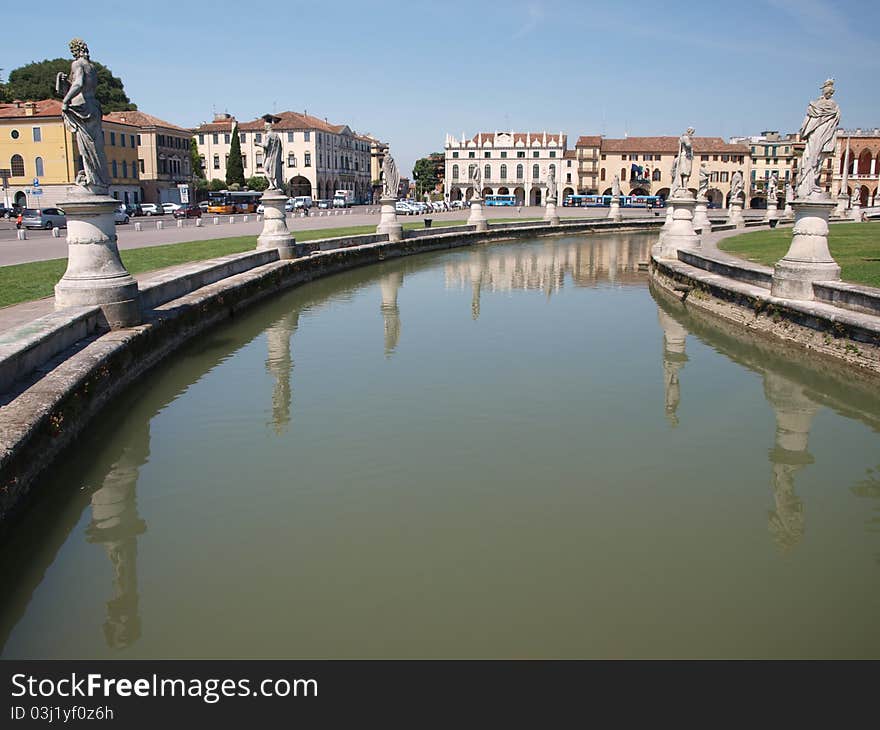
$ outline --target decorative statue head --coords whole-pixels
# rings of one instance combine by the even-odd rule
[[[89,58],[89,49],[85,41],[79,38],[75,38],[70,41],[69,46],[72,56],[76,59],[83,57]]]
[[[686,132],[688,136],[690,136],[694,135],[695,131],[695,129],[691,127],[689,127]]]
[[[264,121],[264,129],[268,134],[272,129],[272,125],[280,121],[280,118],[270,114],[266,114],[262,117]]]
[[[826,99],[830,99],[833,95],[835,91],[834,86],[834,79],[827,79],[824,83],[822,87],[822,91],[823,95]]]

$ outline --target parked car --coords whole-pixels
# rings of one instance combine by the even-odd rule
[[[408,215],[414,215],[419,211],[411,202],[404,200],[398,200],[395,204],[395,211],[397,214]]]
[[[207,201],[203,201],[199,203],[198,202],[198,206],[200,210],[201,210],[203,214],[207,213],[208,211],[209,202]]]
[[[307,209],[311,208],[313,204],[313,200],[311,196],[297,196],[292,198],[294,205],[294,209],[298,209],[302,208]]]
[[[136,203],[126,203],[122,205],[130,218],[139,216],[144,214],[140,209],[140,205]]]
[[[129,224],[130,217],[126,206],[123,204],[118,206],[114,212],[114,222],[117,224]]]
[[[294,209],[294,203],[293,199],[288,199],[285,203],[284,208],[285,212],[292,212]]]
[[[172,214],[175,219],[201,218],[202,214],[202,210],[198,205],[191,203],[192,204],[183,205],[174,210]]]
[[[141,203],[141,208],[145,216],[149,216],[164,215],[165,212],[163,208],[154,203]]]
[[[49,230],[56,227],[61,228],[66,228],[66,216],[62,209],[52,208],[37,209],[27,208],[22,213],[22,227],[27,228],[38,228]]]
[[[319,199],[316,206],[320,209],[328,209],[331,207],[332,201],[329,199]]]
[[[181,204],[172,202],[165,202],[160,205],[166,214],[172,214],[179,208],[183,207]]]
[[[456,200],[451,202],[451,209],[463,209],[465,206],[465,202],[461,200]]]

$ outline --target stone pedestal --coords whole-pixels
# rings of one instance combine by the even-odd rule
[[[861,209],[860,200],[856,199],[858,200],[853,204],[850,212],[850,216],[851,220],[856,221],[861,221]]]
[[[737,199],[738,200],[731,200],[728,214],[727,223],[734,225],[738,228],[743,228],[745,222],[743,214],[743,205],[742,201]]]
[[[468,225],[474,225],[477,231],[485,231],[488,227],[488,223],[484,215],[482,205],[482,198],[478,197],[471,198],[470,213],[467,222]]]
[[[677,259],[677,252],[682,249],[700,249],[700,238],[695,232],[693,222],[696,200],[689,192],[682,191],[679,195],[671,200],[673,211],[672,224],[662,237],[660,254],[662,258]]]
[[[775,220],[779,220],[779,215],[778,210],[777,203],[774,199],[773,201],[768,201],[768,206],[764,218],[766,221]]]
[[[389,237],[389,241],[399,241],[402,237],[402,226],[398,221],[395,207],[396,199],[392,198],[382,198],[380,201],[381,207],[380,218],[380,222],[377,228],[377,234],[387,234]]]
[[[279,259],[290,259],[295,258],[295,241],[288,230],[284,208],[287,198],[280,190],[266,190],[261,197],[261,202],[264,207],[264,218],[263,229],[257,240],[257,250],[278,249]]]
[[[812,285],[813,281],[831,281],[840,279],[840,268],[831,256],[828,246],[828,217],[836,205],[829,199],[825,201],[795,200],[792,205],[795,215],[792,243],[787,254],[776,264],[772,279],[771,294],[778,297],[805,300],[812,300],[814,296]]]
[[[693,221],[694,230],[700,230],[705,233],[711,232],[711,223],[707,213],[707,200],[703,199],[697,198]]]
[[[546,202],[544,218],[544,221],[553,226],[559,225],[560,219],[557,210],[556,198],[548,198]]]
[[[847,213],[847,209],[849,205],[849,196],[844,193],[839,194],[837,201],[836,207],[833,214],[837,217],[846,217]]]
[[[784,220],[792,220],[794,217],[794,213],[790,202],[786,202],[781,219]]]
[[[111,328],[131,327],[141,323],[140,299],[137,282],[124,267],[119,256],[114,218],[114,213],[120,201],[105,195],[100,195],[78,188],[71,198],[58,204],[65,211],[67,220],[68,264],[65,274],[55,287],[55,309],[78,306],[100,306]]]
[[[619,198],[613,197],[610,204],[610,208],[607,218],[615,222],[619,222],[622,220],[622,216],[620,207]]]
[[[666,205],[665,218],[664,223],[660,230],[658,241],[662,243],[664,237],[672,225],[674,210],[671,199],[666,199]]]

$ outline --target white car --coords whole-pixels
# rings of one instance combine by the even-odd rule
[[[156,203],[141,203],[141,209],[144,215],[148,216],[159,215],[164,214],[164,210],[160,210]]]
[[[400,201],[400,200],[395,203],[395,212],[398,214],[407,215],[411,215],[415,214],[414,208],[406,201]]]
[[[452,201],[451,206],[452,209],[463,209],[465,206],[465,202],[461,200],[454,200],[456,201]]]
[[[117,224],[128,224],[130,219],[126,207],[120,204],[114,212],[114,222]]]
[[[181,204],[172,202],[167,202],[160,204],[165,214],[173,214],[177,210],[183,207]]]

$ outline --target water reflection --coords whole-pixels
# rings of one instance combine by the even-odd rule
[[[292,394],[292,379],[293,361],[291,351],[291,339],[298,326],[300,310],[298,309],[286,314],[267,328],[267,358],[265,364],[266,369],[274,378],[272,397],[272,424],[276,434],[282,435],[288,428],[290,421]]]
[[[686,345],[687,330],[675,319],[661,308],[658,307],[658,317],[663,333],[663,360],[665,416],[672,427],[677,426],[679,422],[677,411],[681,399],[679,373],[688,359],[685,351]]]
[[[563,289],[567,276],[576,287],[588,287],[603,283],[644,285],[646,277],[638,272],[638,262],[647,260],[650,242],[648,237],[643,236],[597,237],[548,241],[542,248],[509,246],[481,248],[472,252],[469,257],[453,261],[445,265],[445,285],[447,289],[470,289],[472,293],[471,305],[472,317],[476,320],[480,313],[480,299],[483,292],[507,292],[517,290],[541,291],[549,297]]]
[[[398,292],[403,282],[403,271],[392,271],[382,276],[379,281],[381,296],[381,304],[380,309],[383,317],[384,329],[384,352],[386,357],[390,357],[394,352],[399,341],[401,329],[398,302]]]
[[[113,596],[107,603],[107,617],[103,626],[107,646],[115,649],[127,647],[140,637],[141,623],[138,607],[137,560],[137,537],[146,531],[146,524],[138,515],[135,496],[135,490],[139,469],[148,458],[149,426],[147,422],[144,440],[137,440],[126,446],[121,455],[111,466],[101,486],[91,496],[92,519],[86,531],[88,542],[103,545],[111,564],[113,573]]]

